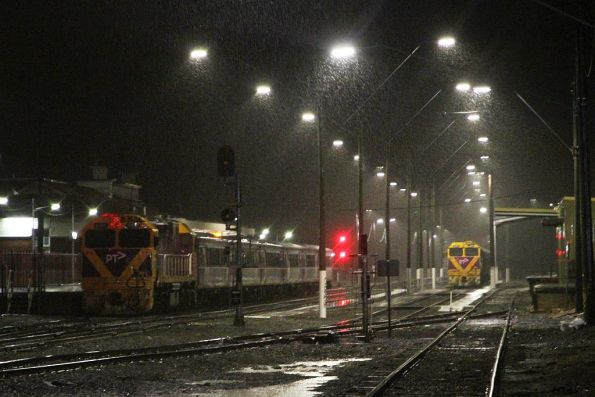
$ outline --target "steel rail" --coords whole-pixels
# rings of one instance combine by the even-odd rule
[[[0,345],[0,351],[29,350],[51,343],[80,340],[81,339],[92,340],[107,338],[117,335],[131,335],[161,328],[167,328],[178,325],[183,325],[192,320],[208,320],[220,318],[230,313],[231,309],[223,311],[217,311],[194,314],[187,314],[179,316],[172,316],[152,318],[146,321],[141,320],[116,323],[91,325],[86,323],[83,327],[72,326],[75,329],[58,329],[54,331],[48,331],[30,334],[25,333],[18,336],[13,335],[9,338],[0,339],[0,343],[23,341],[23,343],[7,344]],[[305,301],[303,299],[297,299],[288,301],[251,306],[247,314],[252,314],[275,309],[280,309],[292,306],[299,302]]]
[[[500,389],[500,384],[499,382],[501,374],[502,363],[505,352],[506,346],[506,340],[511,322],[511,318],[515,299],[514,297],[510,304],[506,321],[504,328],[497,351],[496,356],[495,362],[492,371],[489,388],[486,394],[489,397],[493,397],[499,395]]]
[[[19,367],[0,370],[0,377],[30,374],[49,371],[63,370],[84,367],[94,366],[125,361],[135,361],[159,358],[181,356],[194,355],[202,353],[210,353],[228,351],[275,344],[286,343],[293,341],[291,338],[278,338],[274,339],[267,339],[259,341],[251,341],[228,345],[210,346],[150,352],[135,354],[126,354],[96,358],[84,360],[79,360],[50,364],[25,367]]]
[[[495,290],[491,293],[483,297],[450,326],[442,332],[427,345],[410,357],[396,369],[388,375],[371,390],[366,396],[369,397],[373,397],[380,396],[389,386],[391,384],[409,368],[416,363],[446,336],[459,326],[464,321],[469,317],[471,313],[487,300],[496,294],[500,290]]]

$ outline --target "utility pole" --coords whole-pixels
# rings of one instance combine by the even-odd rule
[[[497,270],[495,262],[495,234],[494,211],[493,188],[493,176],[490,172],[488,175],[488,185],[489,207],[489,238],[490,256],[489,254],[490,262],[490,268],[492,272],[492,278],[493,276],[492,285],[496,287],[497,275]]]
[[[411,292],[412,285],[411,258],[411,180],[410,171],[408,168],[407,173],[407,184],[406,188],[407,200],[407,223],[406,229],[407,236],[406,247],[406,251],[407,259],[406,257],[407,279],[407,286],[408,292]]]
[[[368,282],[367,259],[367,235],[363,233],[364,229],[363,188],[363,167],[362,144],[362,134],[361,127],[358,136],[358,152],[359,156],[358,165],[358,257],[359,268],[361,271],[361,290],[362,312],[362,325],[363,337],[365,341],[369,341],[368,316]]]
[[[238,174],[236,171],[236,201],[235,205],[236,209],[236,279],[236,290],[239,291],[239,304],[237,304],[235,309],[234,324],[236,326],[244,326],[245,324],[242,305],[243,303],[243,278],[242,269],[243,265],[242,261],[241,240],[241,213],[240,215],[241,207],[241,194],[240,179]]]
[[[423,220],[422,205],[424,194],[423,196],[423,191],[420,186],[418,193],[418,201],[419,205],[418,214],[418,234],[416,242],[417,242],[417,267],[420,274],[419,286],[421,291],[424,289],[424,275],[423,252],[424,241],[423,234]]]
[[[582,23],[577,23],[575,69],[576,76],[575,89],[575,134],[573,138],[575,155],[575,170],[579,175],[575,175],[575,183],[578,182],[578,189],[575,188],[575,211],[579,217],[575,216],[575,239],[580,241],[581,246],[579,262],[579,248],[575,249],[577,268],[577,311],[579,307],[579,284],[582,284],[582,291],[584,306],[585,319],[588,325],[595,325],[595,277],[593,269],[592,212],[591,208],[589,142],[589,133],[587,129],[587,85],[585,65],[585,50],[584,46],[585,28]],[[589,4],[584,0],[578,0],[579,19],[584,19],[585,11]],[[579,280],[579,273],[582,273],[582,280]]]
[[[385,165],[386,196],[385,203],[385,239],[386,237],[385,246],[385,258],[387,270],[387,283],[386,287],[387,305],[388,335],[390,338],[392,333],[391,320],[391,284],[390,275],[391,271],[390,266],[390,248],[391,250],[390,241],[390,188],[389,171],[390,145],[387,146],[387,155]]]
[[[318,109],[317,136],[318,147],[319,175],[319,248],[318,252],[319,270],[319,318],[326,318],[326,237],[325,214],[325,202],[324,169],[324,161],[322,139],[322,122],[321,105]]]

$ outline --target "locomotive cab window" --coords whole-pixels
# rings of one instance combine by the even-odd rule
[[[123,248],[142,248],[151,246],[151,233],[149,229],[122,229],[119,233],[119,246]]]
[[[466,248],[465,251],[465,255],[468,256],[478,256],[479,254],[479,249],[477,248]]]
[[[115,246],[115,230],[88,230],[85,235],[85,245],[89,248],[110,248]]]
[[[463,256],[463,248],[450,248],[449,251],[449,255],[452,256]]]

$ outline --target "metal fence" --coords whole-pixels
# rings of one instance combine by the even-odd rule
[[[15,291],[24,291],[30,288],[36,291],[44,291],[48,289],[58,289],[65,286],[71,287],[81,282],[81,260],[80,255],[49,253],[39,254],[23,251],[0,251],[0,291],[5,294],[9,285]]]

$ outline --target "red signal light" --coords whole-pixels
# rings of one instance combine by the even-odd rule
[[[350,245],[349,243],[348,234],[345,232],[340,232],[336,238],[336,243],[334,249],[334,262],[337,264],[345,264],[349,256]]]

